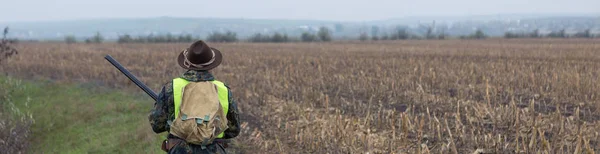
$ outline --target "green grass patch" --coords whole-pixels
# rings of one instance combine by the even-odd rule
[[[90,89],[90,85],[76,84],[61,84],[44,81],[24,81],[8,77],[0,77],[0,87],[8,94],[7,98],[22,112],[32,115],[34,122],[31,126],[31,131],[29,152],[34,153],[163,153],[160,149],[161,138],[164,138],[164,134],[157,135],[152,131],[148,121],[147,116],[153,105],[153,100],[138,93],[134,94],[123,91],[99,87]]]

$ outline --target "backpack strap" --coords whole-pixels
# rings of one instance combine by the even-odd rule
[[[174,79],[173,80],[173,94],[174,102],[175,110],[174,108],[175,113],[174,118],[178,118],[182,101],[183,95],[183,88],[190,82],[186,80],[181,78],[176,78]]]
[[[219,101],[223,109],[224,114],[227,115],[229,107],[229,90],[222,81],[213,80],[212,83],[216,85],[218,94],[219,96]],[[223,138],[224,136],[224,132],[217,136],[217,138]]]
[[[229,91],[228,89],[223,82],[215,80],[212,81],[212,83],[216,85],[219,97],[219,99],[220,103],[223,108],[223,112],[224,111],[226,115],[227,114],[229,106]]]

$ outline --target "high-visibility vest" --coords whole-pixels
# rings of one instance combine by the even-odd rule
[[[183,95],[182,94],[183,88],[190,82],[186,80],[181,78],[176,78],[174,79],[173,80],[173,94],[175,110],[175,118],[177,118],[179,114],[180,110],[181,103]],[[223,84],[225,83],[215,80],[211,81],[209,81],[216,85],[219,99],[219,101],[223,109],[223,113],[224,111],[226,116],[228,112],[229,98],[229,92],[228,88]],[[224,134],[225,133],[220,133],[217,138],[223,138]]]

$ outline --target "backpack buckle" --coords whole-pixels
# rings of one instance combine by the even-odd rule
[[[183,122],[184,121],[187,120],[187,115],[185,114],[183,114],[181,118]]]

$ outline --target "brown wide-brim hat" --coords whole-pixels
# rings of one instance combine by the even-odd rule
[[[200,70],[205,71],[213,69],[221,64],[223,58],[222,54],[218,49],[210,47],[203,41],[202,42],[201,40],[194,43],[188,48],[182,51],[179,55],[177,61],[180,66],[185,69],[194,70]],[[188,61],[192,62],[196,61],[200,61],[200,63],[201,63],[205,62],[201,60],[210,60],[211,58],[206,59],[208,58],[206,57],[212,57],[212,53],[214,53],[214,60],[206,65],[202,65],[201,67],[189,66],[189,67],[184,64],[185,62],[185,58],[186,56],[184,54],[187,49],[187,55]]]

